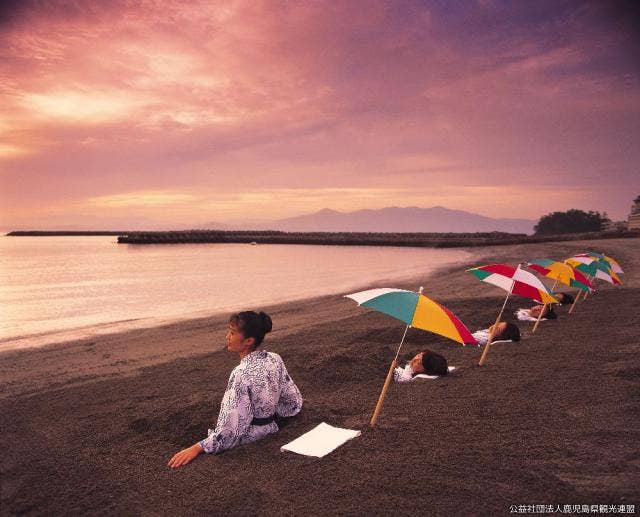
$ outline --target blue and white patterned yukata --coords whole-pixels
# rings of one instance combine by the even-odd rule
[[[285,417],[292,417],[301,410],[303,401],[299,390],[289,375],[282,359],[278,354],[259,350],[246,355],[232,372],[223,398],[216,427],[208,430],[208,437],[199,442],[205,452],[216,454],[242,444],[253,442],[278,431],[278,426],[274,420],[260,426],[252,424],[253,419],[269,419],[275,415]]]
[[[394,382],[408,382],[412,380],[414,376],[414,373],[409,362],[404,368],[398,367],[394,368]]]

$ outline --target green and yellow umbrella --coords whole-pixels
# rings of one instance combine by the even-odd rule
[[[387,391],[393,376],[393,372],[397,364],[397,359],[408,330],[411,327],[435,333],[448,338],[461,344],[477,344],[476,340],[462,322],[447,308],[422,294],[422,288],[417,292],[392,288],[378,288],[350,294],[344,296],[355,301],[361,306],[378,311],[393,317],[405,323],[406,327],[402,339],[392,362],[369,425],[375,426],[380,411]]]

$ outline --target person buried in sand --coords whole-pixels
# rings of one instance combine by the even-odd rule
[[[232,371],[222,400],[218,419],[215,429],[210,429],[206,438],[174,455],[168,462],[168,466],[175,468],[187,464],[203,452],[217,454],[236,446],[253,442],[278,431],[278,426],[275,420],[276,416],[289,417],[296,415],[301,409],[303,401],[300,391],[289,375],[281,357],[275,353],[258,350],[265,336],[272,328],[271,318],[263,312],[245,311],[231,316],[226,336],[227,350],[237,353],[240,357],[240,364]]]
[[[569,305],[574,303],[574,297],[571,295],[567,293],[560,292],[555,295],[556,299],[559,301],[560,305]]]
[[[534,318],[538,318],[542,312],[541,320],[542,318],[549,319],[557,319],[557,315],[554,311],[553,307],[550,305],[535,305],[529,309],[529,313],[530,317]]]
[[[520,340],[520,330],[515,324],[500,321],[499,323],[492,325],[487,329],[478,330],[472,334],[478,343],[478,345],[485,345],[489,338],[490,333],[493,329],[494,333],[492,339],[492,343],[498,341],[506,341],[510,340],[516,342]]]
[[[436,375],[447,375],[448,371],[448,367],[446,359],[441,355],[428,349],[415,355],[411,361],[403,368],[397,367],[394,371],[394,382],[407,382],[412,380],[414,376],[419,374]]]

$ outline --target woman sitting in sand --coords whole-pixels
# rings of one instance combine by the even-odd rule
[[[203,452],[216,454],[233,447],[255,441],[278,431],[278,426],[275,421],[276,416],[289,417],[296,415],[302,409],[302,395],[289,375],[281,357],[275,353],[257,350],[266,335],[272,328],[271,318],[263,312],[246,311],[233,315],[230,319],[226,338],[228,350],[239,354],[241,361],[232,372],[222,401],[218,419],[215,429],[209,429],[207,438],[175,454],[167,464],[173,468],[187,464]]]
[[[394,382],[407,382],[412,380],[414,376],[419,374],[436,375],[446,375],[448,372],[448,367],[446,359],[441,355],[428,349],[419,353],[403,368],[397,367],[394,371]]]
[[[477,341],[479,345],[485,345],[489,338],[490,333],[493,329],[494,333],[492,339],[492,343],[498,341],[506,341],[510,340],[516,342],[520,340],[520,330],[514,323],[500,322],[499,323],[492,325],[487,329],[478,330],[472,334]]]

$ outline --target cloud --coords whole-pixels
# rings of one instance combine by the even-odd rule
[[[475,204],[474,188],[501,189],[509,200],[525,188],[547,193],[535,201],[540,210],[580,201],[572,193],[601,186],[616,192],[606,197],[622,217],[640,158],[634,137],[640,129],[640,83],[629,34],[620,20],[596,3],[548,2],[483,2],[442,6],[415,1],[325,2],[122,2],[100,3],[56,1],[14,3],[0,34],[0,195],[8,217],[24,206],[37,215],[39,208],[60,202],[69,217],[89,199],[97,211],[110,201],[119,210],[151,215],[164,201],[187,218],[189,201],[162,197],[166,192],[196,195],[194,217],[215,217],[217,207],[240,204],[244,213],[254,207],[275,218],[284,203],[301,210],[311,201],[339,199],[339,206],[393,203],[408,197],[418,205],[445,204],[456,209]],[[222,196],[201,204],[197,193],[214,191]],[[511,215],[515,201],[490,208]],[[550,201],[548,188],[552,183],[562,190]]]

